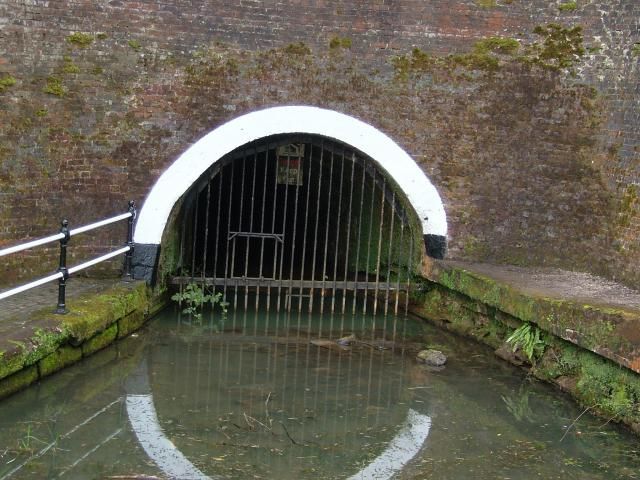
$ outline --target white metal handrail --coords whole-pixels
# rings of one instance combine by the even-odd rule
[[[60,279],[64,276],[62,272],[56,272],[56,273],[40,279],[0,293],[0,300],[1,300],[36,287],[43,285],[52,281]],[[90,267],[101,262],[112,258],[127,252],[131,250],[131,247],[126,246],[97,258],[91,260],[70,268],[68,270],[69,275],[73,274]]]
[[[58,301],[56,313],[66,313],[65,296],[66,281],[70,275],[112,258],[125,254],[124,271],[124,279],[133,279],[131,271],[133,245],[133,222],[136,217],[136,211],[134,202],[130,200],[128,212],[74,229],[69,229],[67,220],[62,220],[62,228],[58,234],[53,235],[0,250],[0,257],[59,240],[60,244],[60,257],[59,268],[55,273],[23,285],[0,293],[0,300],[4,299],[55,280],[59,281],[58,296]],[[66,260],[66,252],[69,239],[73,236],[120,221],[129,218],[128,225],[126,246],[75,266],[67,269]]]
[[[90,267],[101,262],[112,258],[127,252],[131,250],[132,247],[126,246],[97,258],[91,260],[78,265],[74,267],[69,268],[68,271],[70,275],[82,270]]]
[[[64,234],[59,233],[54,235],[53,235],[32,241],[0,250],[0,257],[42,245],[56,241],[64,238]]]
[[[123,220],[132,216],[132,212],[128,212],[123,214],[94,223],[73,229],[68,233],[72,236],[113,223]]]
[[[32,248],[56,241],[63,239],[65,235],[61,233],[56,234],[0,250],[0,257]],[[130,211],[104,220],[80,227],[73,229],[69,231],[69,236],[73,236],[79,234],[131,217],[133,215]]]
[[[64,276],[62,272],[58,272],[48,276],[32,282],[26,284],[0,293],[0,300],[1,300],[25,291],[45,284],[55,280],[60,279]]]

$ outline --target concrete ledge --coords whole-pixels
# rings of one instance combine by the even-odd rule
[[[423,270],[424,279],[421,292],[413,299],[412,312],[444,328],[473,338],[493,348],[498,356],[514,364],[528,369],[535,377],[554,384],[571,395],[592,412],[627,425],[640,435],[640,308],[640,293],[615,286],[600,287],[608,282],[581,274],[565,272],[443,262],[429,262]],[[540,329],[539,352],[530,359],[506,340],[523,323],[528,323]]]
[[[7,396],[47,376],[88,356],[141,327],[145,322],[167,303],[166,295],[155,296],[152,291],[144,281],[113,286],[99,293],[92,293],[79,296],[67,302],[70,313],[63,315],[54,315],[49,308],[30,314],[24,330],[10,339],[3,339],[0,343],[0,398]]]
[[[636,300],[628,301],[620,300],[614,303],[604,303],[605,301],[614,302],[613,293],[608,299],[586,298],[568,293],[567,282],[571,275],[568,271],[563,286],[564,294],[547,281],[544,286],[536,287],[536,278],[541,279],[539,271],[531,271],[527,279],[527,269],[498,270],[495,266],[493,271],[487,266],[449,262],[434,262],[425,276],[430,280],[508,314],[522,321],[534,323],[547,332],[611,360],[640,374],[640,309],[636,309]],[[573,276],[579,281],[586,276]],[[506,270],[513,275],[505,275]]]

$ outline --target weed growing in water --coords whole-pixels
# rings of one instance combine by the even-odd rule
[[[177,302],[183,308],[182,313],[193,316],[196,320],[201,320],[202,316],[202,310],[205,304],[211,304],[212,307],[219,305],[222,310],[223,314],[227,313],[228,302],[222,301],[222,292],[209,292],[204,288],[194,283],[190,283],[181,291],[173,295],[171,299]]]

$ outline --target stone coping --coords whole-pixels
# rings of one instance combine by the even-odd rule
[[[591,275],[554,269],[529,268],[448,261],[433,261],[423,267],[423,275],[429,280],[510,315],[522,321],[534,323],[542,329],[570,342],[611,360],[640,374],[640,292]]]

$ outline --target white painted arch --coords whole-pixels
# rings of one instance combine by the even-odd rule
[[[264,109],[240,116],[220,126],[195,143],[178,158],[159,178],[148,195],[140,212],[134,235],[134,242],[138,244],[159,245],[172,208],[179,199],[209,167],[237,148],[256,140],[278,134],[312,134],[334,139],[361,151],[375,161],[382,170],[392,177],[404,192],[422,223],[423,234],[446,237],[447,231],[446,215],[442,201],[436,189],[412,158],[388,136],[372,126],[342,113],[310,106],[283,106]]]

